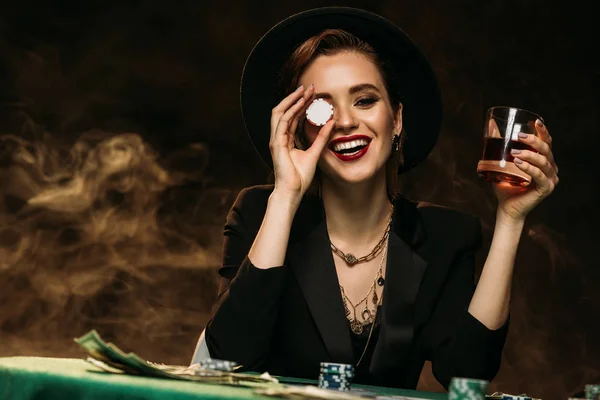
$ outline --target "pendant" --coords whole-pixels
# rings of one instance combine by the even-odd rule
[[[373,294],[373,296],[372,300],[374,305],[377,306],[378,302],[378,296],[376,290],[375,290]]]
[[[371,319],[371,313],[369,309],[367,308],[365,308],[362,312],[361,314],[363,319],[365,322],[369,323]]]
[[[385,282],[385,279],[381,276],[377,279],[377,283],[379,286],[383,286]]]
[[[358,335],[362,334],[363,330],[363,326],[358,320],[354,319],[350,324],[351,329],[354,334]]]
[[[344,258],[347,264],[352,265],[356,264],[358,260],[357,259],[353,254],[349,253],[345,254],[344,253]]]

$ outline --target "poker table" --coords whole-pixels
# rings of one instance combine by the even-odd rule
[[[154,378],[108,373],[100,370],[81,359],[26,357],[0,357],[0,399],[22,400],[57,399],[75,400],[79,399],[92,400],[120,399],[153,400],[163,399],[176,400],[199,399],[273,399],[275,398],[256,394],[253,388]],[[448,396],[444,393],[434,393],[357,385],[352,387],[385,396],[394,397],[399,396],[438,400],[447,400]],[[309,384],[316,385],[316,381],[279,377],[280,382],[288,384]]]

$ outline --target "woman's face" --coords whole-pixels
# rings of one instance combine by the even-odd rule
[[[331,133],[328,146],[324,150],[317,165],[329,179],[340,182],[355,183],[373,179],[384,166],[390,155],[393,135],[400,132],[402,125],[401,108],[394,114],[381,74],[375,64],[364,55],[356,52],[343,52],[330,56],[319,56],[309,65],[300,78],[300,83],[306,87],[314,83],[316,97],[325,99],[333,105],[335,125]],[[320,129],[304,119],[304,130],[308,143],[312,144]]]

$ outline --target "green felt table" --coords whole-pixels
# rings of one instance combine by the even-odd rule
[[[195,399],[274,399],[256,394],[252,388],[212,384],[106,373],[100,370],[81,359],[26,357],[0,357],[0,399],[21,400],[61,399],[70,400],[84,399],[89,400],[122,399],[126,400],[135,399],[143,400],[164,399],[180,400]],[[356,385],[352,386],[387,396],[403,396],[437,400],[447,400],[447,395],[443,393],[433,393]],[[291,384],[311,384],[316,385],[316,381],[281,377],[280,382]]]

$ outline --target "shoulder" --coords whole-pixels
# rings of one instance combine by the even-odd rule
[[[248,226],[252,226],[260,223],[264,216],[268,202],[269,197],[273,191],[274,185],[257,185],[242,189],[238,194],[228,214],[226,225],[237,225],[242,224]]]
[[[245,188],[240,191],[233,205],[232,209],[239,211],[257,214],[262,218],[264,214],[270,197],[274,189],[274,184],[266,184],[264,185],[257,185]],[[305,193],[301,201],[297,212],[301,213],[305,211],[305,209],[310,209],[310,211],[314,211],[314,207],[316,203],[314,196]]]
[[[235,201],[234,206],[240,207],[243,206],[248,207],[264,205],[265,207],[269,197],[274,189],[274,185],[270,184],[270,185],[264,184],[266,185],[258,185],[247,187],[241,190],[238,195]]]
[[[274,184],[266,184],[247,187],[240,191],[227,217],[226,225],[225,229],[237,226],[244,226],[247,230],[255,233],[259,230],[265,215],[270,196],[274,189]],[[320,212],[321,202],[313,195],[305,194],[302,199],[295,214],[290,233],[290,238],[297,238],[309,231],[319,222],[322,217],[322,212]]]

